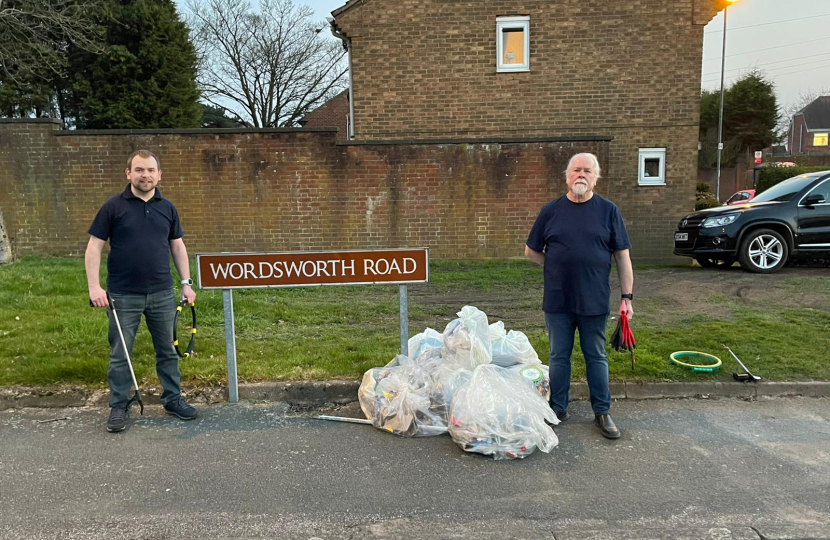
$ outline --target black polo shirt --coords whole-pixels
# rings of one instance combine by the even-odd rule
[[[183,237],[183,232],[176,207],[161,195],[160,189],[156,188],[154,197],[146,202],[134,195],[129,184],[123,192],[108,199],[100,209],[89,230],[89,234],[105,241],[109,240],[111,249],[107,261],[107,288],[109,292],[119,294],[148,294],[171,288],[173,284],[170,269],[170,241]]]

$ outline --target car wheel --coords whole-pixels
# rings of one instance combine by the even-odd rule
[[[695,261],[703,268],[727,268],[731,266],[735,262],[735,258],[717,259],[706,257],[695,257]]]
[[[786,263],[788,256],[788,247],[786,241],[778,232],[768,229],[760,229],[749,233],[742,243],[739,254],[739,260],[743,269],[756,273],[772,273],[781,269]]]

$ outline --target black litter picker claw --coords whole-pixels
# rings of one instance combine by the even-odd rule
[[[724,346],[744,371],[745,373],[733,373],[733,377],[736,381],[743,382],[757,382],[761,380],[761,378],[751,373],[748,369],[728,346],[724,345]]]

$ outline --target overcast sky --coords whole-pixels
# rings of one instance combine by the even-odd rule
[[[779,105],[783,107],[798,99],[801,93],[830,88],[830,0],[741,0],[728,8],[725,76],[727,85],[754,67],[763,71],[775,84]],[[721,56],[723,33],[723,11],[705,27],[702,69],[702,85],[704,89],[718,89],[720,84]],[[345,0],[294,0],[297,4],[304,3],[316,11],[316,20],[323,21],[335,9],[345,4]],[[184,0],[176,0],[181,5]]]

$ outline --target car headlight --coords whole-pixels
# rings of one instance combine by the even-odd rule
[[[740,214],[731,214],[722,216],[711,217],[704,220],[701,226],[704,228],[718,227],[722,227],[730,224],[737,220]]]

